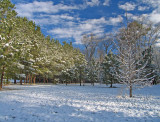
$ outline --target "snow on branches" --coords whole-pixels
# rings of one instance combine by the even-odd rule
[[[132,91],[133,87],[142,86],[146,85],[151,84],[151,83],[155,76],[154,74],[154,70],[148,67],[151,65],[152,50],[151,52],[152,48],[151,46],[146,46],[148,42],[146,41],[144,37],[147,37],[147,34],[149,30],[148,28],[144,28],[142,25],[135,21],[133,22],[128,24],[126,28],[122,28],[119,33],[117,33],[113,40],[118,50],[118,54],[115,58],[119,63],[119,67],[117,71],[116,70],[113,72],[114,74],[117,78],[119,82],[124,84],[129,88],[130,92],[130,97],[132,97]]]

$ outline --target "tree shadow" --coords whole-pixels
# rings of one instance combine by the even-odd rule
[[[76,107],[68,105],[44,105],[40,105],[28,106],[28,107],[22,102],[12,103],[14,102],[8,103],[0,102],[0,108],[1,106],[0,115],[0,121],[3,122],[7,121],[10,122],[16,122],[18,121],[25,122],[23,121],[30,122],[36,121],[41,122],[45,121],[50,122],[67,122],[65,121],[72,122],[111,122],[124,121],[122,122],[129,121],[152,121],[157,122],[159,121],[159,117],[154,117],[150,118],[144,117],[130,117],[123,114],[125,113],[121,112],[112,111],[98,110],[92,110],[90,109],[86,110],[80,107]]]

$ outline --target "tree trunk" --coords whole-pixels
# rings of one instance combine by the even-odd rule
[[[26,75],[26,79],[25,82],[27,85],[28,79],[28,75]]]
[[[28,77],[29,81],[29,85],[31,83],[30,78],[30,73]]]
[[[36,80],[36,76],[34,76],[33,81],[35,85]]]
[[[31,74],[31,85],[33,80],[33,79]]]
[[[44,85],[46,83],[45,78],[43,79]]]
[[[112,82],[111,80],[111,84],[110,87],[112,88],[113,87]]]
[[[3,81],[4,71],[5,67],[3,66],[2,70],[1,81],[0,90],[1,90],[3,85]]]
[[[81,87],[82,75],[81,70],[80,72],[80,85]]]
[[[130,85],[130,97],[132,97],[132,85]]]
[[[24,78],[24,83],[23,81],[24,85],[26,82],[26,78]]]
[[[94,87],[94,80],[92,84]]]
[[[40,74],[38,78],[38,83],[40,83]]]
[[[110,87],[112,88],[113,87],[112,83],[113,85],[112,77],[111,75],[111,83]]]
[[[83,86],[85,86],[85,80],[83,80]]]
[[[23,78],[22,83],[25,84],[26,80],[25,82],[25,78]]]
[[[22,85],[22,78],[20,78],[20,85]]]
[[[14,79],[14,84],[16,84],[16,79]]]

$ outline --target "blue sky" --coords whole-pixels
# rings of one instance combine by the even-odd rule
[[[86,33],[93,33],[101,36],[108,33],[118,31],[116,30],[120,27],[120,23],[125,20],[125,13],[127,9],[128,18],[135,20],[143,16],[144,17],[151,21],[155,24],[160,22],[160,0],[11,0],[16,6],[16,10],[19,16],[24,16],[31,20],[35,21],[36,24],[41,26],[42,31],[45,36],[49,35],[53,38],[61,41],[65,41],[64,40],[68,42],[72,41],[76,45],[81,44],[82,35]]]

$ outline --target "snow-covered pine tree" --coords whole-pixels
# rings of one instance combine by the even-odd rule
[[[15,17],[17,14],[14,9],[14,5],[9,1],[11,0],[0,0],[0,9],[1,7],[0,12],[0,49],[1,47],[0,55],[1,59],[0,57],[0,67],[1,75],[1,79],[0,90],[2,87],[4,74],[6,67],[8,67],[11,60],[13,54],[12,51],[12,42],[11,38],[12,40],[12,35],[13,33],[12,28],[15,26],[14,21]]]

